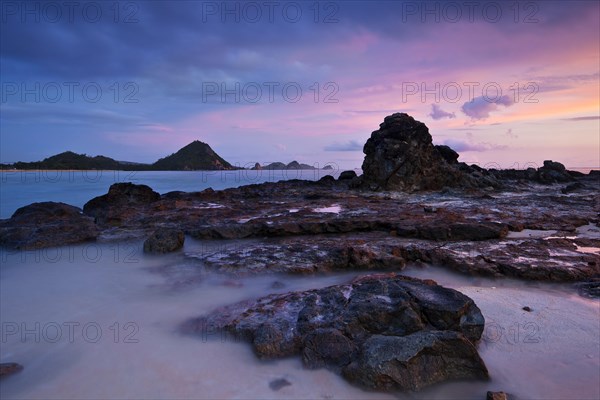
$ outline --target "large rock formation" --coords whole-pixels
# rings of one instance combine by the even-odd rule
[[[424,281],[395,274],[375,274],[356,279],[350,284],[300,292],[269,296],[253,301],[246,301],[216,310],[207,316],[189,321],[183,327],[185,331],[207,336],[229,333],[252,342],[256,354],[262,358],[276,358],[299,354],[308,368],[325,367],[340,373],[347,379],[362,386],[380,390],[400,389],[413,390],[449,379],[487,379],[487,370],[473,345],[481,336],[484,326],[484,319],[479,309],[470,298],[454,290],[441,287],[431,281]]]
[[[372,189],[413,191],[424,190],[437,190],[447,187],[474,187],[497,186],[494,180],[481,174],[466,174],[455,165],[459,155],[447,146],[436,147],[432,143],[432,138],[426,125],[403,113],[396,113],[386,117],[378,130],[373,132],[364,147],[365,158],[362,166],[363,172],[363,184]]]
[[[82,214],[81,209],[64,203],[52,202],[41,202],[22,207],[15,211],[11,218],[0,222],[0,245],[10,248],[27,250],[72,244],[95,240],[100,233],[92,218]]]

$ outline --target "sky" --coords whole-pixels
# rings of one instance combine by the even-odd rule
[[[341,168],[360,168],[364,157],[362,146],[387,115],[404,111],[428,126],[435,144],[447,144],[461,154],[458,160],[483,166],[522,168],[539,166],[547,159],[557,160],[572,168],[600,166],[600,2],[596,1],[255,1],[0,1],[0,162],[35,161],[67,150],[129,161],[154,162],[196,139],[207,143],[221,156],[236,166],[296,161],[318,166],[334,163]]]

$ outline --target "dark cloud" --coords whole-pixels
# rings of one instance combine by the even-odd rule
[[[493,150],[499,150],[506,149],[508,146],[495,144],[484,142],[477,142],[479,143],[471,142],[467,142],[462,140],[456,139],[448,139],[444,141],[444,145],[448,146],[458,152],[466,152],[470,151],[477,152],[481,152]]]
[[[600,116],[584,116],[582,117],[578,117],[568,118],[562,119],[565,121],[585,121],[596,120],[600,120]]]

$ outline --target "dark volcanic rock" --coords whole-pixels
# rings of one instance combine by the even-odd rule
[[[537,178],[540,182],[545,183],[566,182],[573,181],[573,178],[566,169],[564,165],[558,162],[555,162],[551,160],[545,160],[542,167],[538,169],[538,174]]]
[[[432,138],[426,125],[416,120],[404,113],[397,113],[386,117],[378,130],[373,132],[364,147],[365,158],[362,167],[364,184],[368,187],[374,189],[413,191],[424,190],[437,190],[447,187],[474,187],[496,185],[493,181],[482,176],[477,177],[469,175],[447,162],[445,158],[454,159],[451,149],[436,149],[432,143]]]
[[[107,194],[95,198],[89,201],[85,204],[83,209],[84,213],[95,218],[96,222],[100,224],[118,225],[131,214],[137,214],[138,208],[140,207],[160,200],[160,195],[156,192],[146,185],[139,185],[128,182],[129,183],[118,183],[111,185]]]
[[[575,285],[581,295],[586,297],[595,298],[600,298],[600,276],[596,276],[596,277],[590,280],[584,282],[580,282]]]
[[[252,342],[256,355],[262,358],[275,358],[301,354],[305,365],[312,368],[325,367],[341,373],[348,379],[360,385],[381,390],[394,389],[416,389],[448,379],[467,378],[487,378],[487,370],[473,345],[481,336],[485,321],[480,311],[471,299],[454,290],[441,287],[431,281],[424,281],[393,274],[378,274],[358,278],[349,284],[308,291],[274,295],[221,308],[206,316],[189,321],[182,326],[185,332],[224,331]]]
[[[488,391],[486,395],[486,400],[508,400],[509,398],[509,396],[504,392],[494,392]]]
[[[346,170],[348,171],[344,171],[339,175],[338,180],[350,180],[357,177],[357,175],[355,171],[353,170]]]
[[[488,375],[481,359],[472,343],[459,333],[451,331],[421,331],[404,337],[393,336],[373,335],[363,345],[359,357],[344,369],[344,378],[370,388],[387,390],[402,389],[418,390],[432,384],[452,379],[486,379]]]
[[[11,218],[0,222],[0,245],[18,249],[34,249],[78,243],[94,240],[99,235],[99,231],[92,218],[82,214],[81,209],[64,203],[50,202],[34,203],[16,210]]]
[[[457,164],[458,162],[459,154],[451,148],[449,146],[443,145],[436,145],[435,147],[447,163],[452,164]]]
[[[19,372],[23,370],[23,366],[19,364],[15,363],[0,363],[0,378]]]
[[[185,237],[183,231],[175,229],[161,229],[154,232],[144,243],[143,248],[145,253],[166,253],[175,251],[183,247]]]
[[[585,187],[582,183],[578,182],[575,182],[575,183],[570,184],[565,187],[562,190],[561,188],[561,193],[566,194],[579,190]]]
[[[269,383],[269,387],[274,391],[277,391],[287,386],[291,386],[290,382],[284,378],[280,378],[274,380]]]

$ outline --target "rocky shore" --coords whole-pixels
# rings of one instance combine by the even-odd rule
[[[435,283],[397,275],[409,263],[433,264],[468,275],[570,283],[584,296],[600,297],[600,174],[596,170],[587,175],[566,170],[562,164],[547,159],[540,168],[524,170],[488,170],[458,162],[458,154],[446,146],[434,146],[426,125],[405,114],[389,115],[366,143],[362,176],[344,172],[337,181],[329,175],[316,182],[290,181],[252,185],[219,191],[172,192],[161,195],[148,186],[122,182],[111,186],[107,194],[92,199],[81,209],[62,203],[37,203],[18,209],[10,219],[0,220],[0,245],[10,249],[27,250],[91,241],[145,240],[144,251],[152,253],[179,251],[187,263],[233,276],[276,273],[313,274],[332,271],[371,270],[378,272],[345,285],[304,292],[273,295],[228,306],[203,316],[191,316],[181,330],[197,334],[208,328],[248,339],[259,357],[271,358],[300,355],[308,368],[327,367],[360,386],[380,390],[415,390],[446,379],[487,378],[487,370],[475,348],[484,326],[483,316],[470,298]],[[182,248],[185,237],[226,243],[216,252],[196,252]]]

